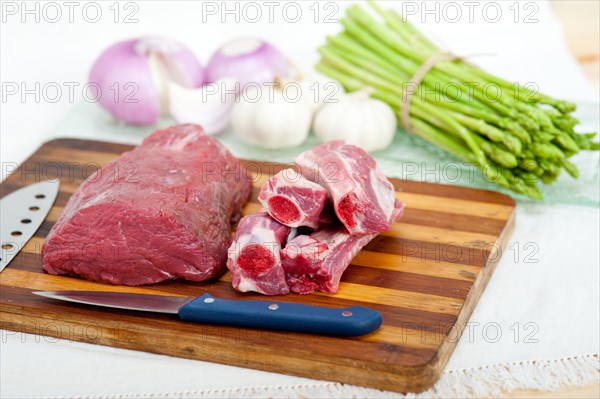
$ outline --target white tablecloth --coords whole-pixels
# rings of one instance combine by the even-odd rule
[[[558,204],[519,203],[516,230],[456,349],[439,383],[425,395],[457,396],[498,394],[501,389],[524,388],[553,389],[566,385],[582,385],[598,380],[599,327],[599,211],[597,206],[575,206]],[[312,397],[393,396],[397,394],[259,371],[85,344],[2,330],[0,361],[0,397],[60,396],[65,397],[142,397],[151,395],[175,397],[306,396]],[[312,65],[317,58],[314,50],[327,32],[336,32],[336,24],[314,24],[294,25],[287,23],[221,25],[219,21],[199,24],[197,19],[200,5],[184,2],[169,5],[169,13],[178,17],[164,20],[165,5],[159,2],[139,2],[139,23],[131,25],[115,24],[104,20],[97,25],[76,21],[72,24],[27,24],[10,18],[2,29],[2,81],[85,81],[85,71],[102,46],[120,38],[150,32],[180,38],[205,59],[218,41],[245,32],[271,37],[302,66]],[[566,48],[559,25],[546,3],[536,3],[538,7],[535,24],[515,23],[508,16],[493,24],[476,17],[474,23],[427,23],[424,29],[440,39],[460,55],[494,51],[494,57],[479,57],[476,62],[497,73],[522,82],[535,82],[549,94],[573,100],[587,107],[598,107],[598,93],[590,88]],[[14,101],[12,97],[2,103],[1,155],[3,163],[20,162],[47,137],[48,124],[57,122],[56,110],[63,114],[71,103],[63,99],[57,104]],[[55,129],[53,134],[130,142],[139,141],[140,136],[99,133],[90,121],[84,130],[71,122],[88,120],[72,115]],[[598,155],[590,153],[578,162],[585,174],[598,174]],[[596,112],[586,114],[582,122],[591,130],[599,131]],[[43,59],[44,69],[31,60],[34,52]],[[505,15],[510,15],[509,4],[501,3]]]

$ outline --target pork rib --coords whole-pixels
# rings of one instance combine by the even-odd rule
[[[281,265],[280,252],[290,234],[291,228],[281,224],[269,216],[263,209],[260,213],[243,217],[239,222],[232,245],[229,250],[227,266],[231,272],[232,284],[235,289],[242,292],[254,291],[267,295],[284,295],[290,292],[285,280],[285,275]]]
[[[301,172],[307,179],[319,184],[326,189],[328,194],[332,201],[336,215],[352,235],[366,235],[388,231],[391,227],[395,198],[395,191],[393,186],[378,168],[373,158],[365,151],[353,145],[346,144],[342,141],[332,141],[320,145],[296,157],[295,161]]]
[[[249,195],[251,188],[251,180],[236,158],[214,138],[205,135],[201,127],[196,125],[178,125],[157,131],[146,138],[140,146],[114,160],[88,178],[70,198],[58,220],[49,233],[42,249],[43,270],[52,274],[69,274],[104,283],[135,285],[149,284],[179,278],[195,281],[203,281],[222,274],[226,269],[227,250],[230,244],[230,221],[239,214]]]
[[[324,209],[327,202],[327,191],[318,184],[310,181],[292,169],[285,169],[270,178],[262,187],[258,197],[259,201],[272,217],[281,223],[291,227],[305,226],[315,229],[323,224],[331,222],[331,215]]]

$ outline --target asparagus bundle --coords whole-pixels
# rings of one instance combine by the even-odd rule
[[[344,30],[336,36],[328,36],[327,44],[318,49],[322,57],[316,69],[340,82],[349,92],[368,87],[373,88],[373,96],[389,104],[395,111],[400,122],[412,133],[447,151],[465,162],[473,163],[482,169],[487,179],[518,193],[537,199],[543,198],[537,182],[549,184],[555,181],[563,168],[576,179],[579,175],[578,168],[567,159],[582,150],[599,150],[598,142],[591,141],[597,133],[579,134],[573,130],[579,121],[570,114],[576,109],[573,103],[552,98],[527,87],[506,81],[462,60],[447,56],[399,14],[392,10],[383,10],[373,2],[369,2],[380,20],[373,17],[358,5],[349,6],[345,17],[341,20]]]

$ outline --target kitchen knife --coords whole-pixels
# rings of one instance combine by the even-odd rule
[[[38,229],[45,219],[51,209],[59,191],[60,185],[59,180],[45,181],[28,185],[13,192],[0,199],[0,241],[1,245],[0,260],[0,273],[25,245]]]
[[[197,298],[111,292],[87,291],[33,291],[36,295],[59,300],[106,307],[133,310],[177,314],[182,320],[196,322],[278,330],[283,330],[327,335],[346,336],[355,336],[367,334],[379,328],[383,319],[379,312],[362,306],[354,306],[346,308],[332,308],[282,302],[257,300],[224,300],[205,294]]]

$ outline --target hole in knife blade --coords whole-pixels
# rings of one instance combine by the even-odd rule
[[[11,235],[14,236],[21,236],[22,234],[22,232],[18,231],[15,231],[11,232]]]
[[[21,223],[26,224],[32,223],[31,222],[31,220],[29,219],[23,219],[22,218]]]
[[[28,208],[30,209],[28,210],[33,211],[38,211],[40,208],[36,206],[32,206]]]
[[[2,244],[2,249],[9,250],[13,248],[14,246],[11,244]]]
[[[45,195],[43,194],[39,194],[34,197],[37,199],[41,199],[45,198]]]

